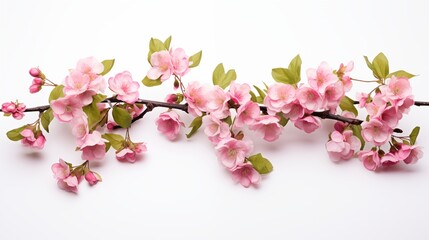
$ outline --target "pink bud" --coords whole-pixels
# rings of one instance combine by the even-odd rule
[[[169,103],[176,103],[177,99],[178,101],[178,96],[175,94],[168,94],[166,98],[165,99],[166,102]]]
[[[37,68],[32,68],[29,70],[29,74],[34,77],[40,77],[41,71]]]
[[[109,121],[106,125],[108,130],[110,131],[114,130],[114,129],[117,125],[115,122],[111,121]]]
[[[44,84],[44,80],[38,77],[35,77],[32,82],[32,84],[37,85],[43,85]]]
[[[90,171],[85,174],[85,179],[91,186],[94,185],[100,181],[101,181],[101,179],[100,175],[94,172]]]
[[[34,94],[35,93],[39,92],[41,89],[41,85],[38,85],[32,84],[29,89],[30,93]]]

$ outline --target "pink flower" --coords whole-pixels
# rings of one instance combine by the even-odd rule
[[[91,186],[96,184],[100,181],[102,181],[102,180],[101,176],[97,173],[96,172],[88,171],[85,175],[85,179]]]
[[[137,154],[148,151],[146,146],[145,143],[135,143],[134,146],[121,149],[116,152],[116,158],[120,161],[125,161],[133,163],[135,162],[137,158]]]
[[[80,98],[72,96],[68,96],[68,97],[59,98],[59,99],[51,101],[51,107],[53,111],[54,116],[61,122],[69,122],[74,118],[81,117],[84,113],[82,109],[83,106]]]
[[[294,123],[295,127],[296,127],[308,133],[314,132],[316,130],[321,126],[321,123],[320,118],[312,116],[306,116],[308,117],[301,118],[295,121]]]
[[[41,74],[41,72],[39,68],[31,68],[29,71],[29,73],[32,77],[39,78]]]
[[[261,176],[253,167],[250,163],[242,163],[244,164],[237,165],[237,167],[236,168],[232,170],[232,176],[234,181],[238,182],[242,185],[247,188],[248,187],[252,184],[259,184],[260,180],[261,180]]]
[[[392,128],[396,127],[399,121],[402,117],[402,115],[397,109],[395,106],[390,106],[386,108],[385,108],[380,117],[380,120],[382,120],[382,122]]]
[[[296,97],[301,105],[306,109],[313,111],[317,110],[321,107],[322,103],[322,99],[319,93],[315,90],[311,88],[307,87],[302,87],[298,89],[296,93]]]
[[[225,167],[229,169],[234,169],[238,165],[244,163],[245,158],[249,155],[253,148],[252,142],[245,141],[239,140],[232,138],[227,138],[229,139],[224,139],[218,143],[219,144],[215,147],[217,156],[220,161]]]
[[[157,127],[158,131],[159,131],[165,135],[169,140],[173,140],[177,138],[178,135],[180,130],[180,126],[184,127],[184,123],[180,121],[179,116],[176,112],[172,111],[166,111],[168,112],[161,113],[158,118],[156,122]]]
[[[139,94],[138,90],[140,86],[138,82],[134,81],[133,80],[131,74],[127,71],[123,72],[115,75],[115,77],[111,77],[108,81],[110,89],[117,94],[117,99],[121,100],[130,104],[133,104],[138,100]]]
[[[54,174],[55,179],[58,180],[63,180],[67,178],[70,174],[70,167],[63,159],[59,159],[59,163],[54,163],[51,167],[51,169]]]
[[[78,71],[73,70],[65,79],[64,82],[64,86],[63,91],[66,96],[73,95],[77,95],[86,92],[89,88],[90,80],[91,82],[90,76],[84,74]]]
[[[39,92],[41,90],[43,83],[44,85],[44,80],[40,78],[37,77],[33,79],[32,84],[29,89],[31,94]]]
[[[206,126],[204,130],[204,132],[208,137],[208,138],[213,144],[217,144],[222,140],[231,137],[231,133],[228,124],[211,115],[207,115],[203,117],[203,122]]]
[[[36,135],[31,128],[27,128],[23,130],[19,133],[24,137],[21,141],[24,146],[27,146],[32,147],[38,149],[43,149],[46,140],[41,131],[36,132]]]
[[[339,159],[345,160],[349,159],[360,149],[361,145],[360,140],[355,136],[351,130],[347,130],[342,133],[335,131],[331,133],[331,140],[326,143],[326,148],[331,159],[331,160],[336,161],[341,160]]]
[[[411,87],[408,79],[406,78],[397,78],[394,76],[390,77],[392,78],[386,80],[387,85],[382,85],[380,88],[381,93],[389,100],[387,101],[396,101],[402,99],[404,99],[411,96]]]
[[[305,113],[305,110],[298,100],[296,100],[291,103],[285,106],[282,110],[284,114],[285,118],[289,118],[290,120],[295,121],[303,117]]]
[[[237,113],[236,118],[234,123],[234,127],[238,128],[242,128],[245,125],[249,125],[253,124],[256,120],[256,118],[260,116],[260,109],[259,105],[254,102],[250,101],[249,101],[242,105],[237,109]]]
[[[235,82],[236,81],[232,82],[229,88],[228,94],[230,99],[237,105],[242,105],[250,101],[251,97],[250,92],[250,86],[247,84],[246,83],[242,84],[235,83]]]
[[[226,118],[226,117],[230,115],[229,107],[228,105],[228,101],[230,100],[229,96],[225,93],[223,89],[218,86],[214,86],[210,91],[206,97],[208,100],[206,107],[208,112],[213,115],[220,119]]]
[[[372,119],[368,122],[366,122],[362,123],[362,137],[363,137],[365,141],[374,143],[376,146],[380,146],[387,142],[390,136],[393,131],[389,126],[380,121],[376,119]]]
[[[340,102],[344,95],[345,91],[343,86],[341,82],[337,82],[328,86],[325,90],[323,101],[325,102],[323,104],[325,109],[329,109],[331,112],[335,112]]]
[[[96,131],[86,135],[82,145],[81,144],[80,149],[82,152],[82,159],[85,160],[98,160],[104,158],[105,154],[105,143],[101,136],[100,132]]]
[[[178,97],[178,95],[176,94],[168,94],[165,99],[165,102],[170,103],[177,103]]]
[[[209,90],[207,86],[205,85],[201,85],[198,81],[194,81],[189,83],[184,95],[188,104],[188,110],[191,115],[196,116],[201,116],[203,112],[207,111],[208,96]]]
[[[2,110],[5,116],[9,116],[12,115],[14,119],[15,119],[19,120],[23,118],[24,114],[24,112],[26,109],[26,105],[22,103],[14,102],[7,102],[2,104]]]
[[[324,94],[327,87],[332,84],[338,81],[338,77],[334,74],[332,69],[330,68],[326,62],[322,62],[319,66],[317,70],[315,69],[308,69],[307,72],[308,82],[310,86],[321,94]]]
[[[407,164],[412,164],[416,163],[418,159],[420,159],[423,155],[423,153],[420,146],[413,145],[413,146],[408,145],[404,144],[400,144],[398,147],[398,151],[396,152],[396,156],[400,161],[404,161]]]
[[[263,139],[269,142],[275,141],[279,138],[282,129],[279,123],[279,116],[261,115],[256,120],[253,124],[249,126],[250,129],[262,133],[263,137]]]
[[[358,153],[358,157],[363,163],[365,168],[371,171],[375,171],[377,168],[381,166],[380,158],[378,153],[376,151],[370,150],[368,151],[361,151]]]
[[[85,115],[83,115],[72,119],[70,123],[71,124],[72,132],[73,136],[75,137],[77,141],[77,145],[82,145],[85,140],[86,137],[89,133],[88,119],[87,118]]]
[[[170,53],[166,50],[156,52],[151,55],[150,62],[152,68],[148,71],[147,76],[150,79],[155,80],[159,78],[162,81],[169,79],[172,73],[172,61]]]
[[[344,88],[344,91],[347,92],[351,89],[352,85],[351,79],[350,77],[350,73],[353,69],[354,67],[354,63],[355,62],[351,61],[345,66],[342,62],[337,72],[337,75],[342,83]]]
[[[357,93],[356,95],[358,102],[359,100],[359,105],[357,105],[361,108],[365,107],[366,105],[370,100],[370,96],[366,93]]]
[[[73,175],[69,175],[67,178],[58,180],[58,182],[57,183],[60,188],[66,191],[77,193],[78,191],[78,189],[77,188],[80,182],[77,176]]]
[[[288,84],[277,83],[269,87],[269,88],[266,96],[264,100],[264,103],[267,107],[268,113],[272,115],[274,115],[279,112],[283,111],[286,115],[289,111],[291,107],[287,106],[295,100],[295,88],[292,86]],[[283,109],[287,109],[286,111]]]
[[[389,166],[396,164],[400,161],[399,160],[395,154],[390,152],[381,157],[380,161],[381,165],[386,167]]]
[[[97,78],[98,78],[99,74],[103,72],[104,68],[103,64],[93,57],[89,57],[81,59],[80,59],[77,64],[75,70],[83,74],[88,76],[91,81]]]
[[[189,58],[185,53],[185,52],[182,48],[178,48],[173,51],[174,50],[170,50],[171,59],[172,69],[173,74],[180,76],[184,76],[189,70]]]

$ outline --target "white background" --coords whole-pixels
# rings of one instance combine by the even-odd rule
[[[246,189],[233,182],[229,175],[218,163],[212,147],[202,132],[188,141],[184,135],[172,143],[157,132],[154,121],[162,109],[150,114],[132,128],[133,140],[146,142],[149,150],[140,161],[132,164],[118,162],[111,151],[104,161],[92,168],[103,176],[103,182],[91,188],[83,181],[77,195],[61,191],[52,176],[50,166],[60,158],[76,164],[81,163],[80,152],[74,152],[74,141],[67,126],[53,121],[45,149],[36,152],[6,138],[5,133],[11,129],[33,121],[37,118],[36,113],[30,113],[21,121],[0,117],[0,239],[214,239],[429,239],[429,152],[416,165],[396,167],[390,170],[377,173],[366,171],[357,159],[337,164],[330,162],[324,147],[333,122],[324,120],[324,127],[310,136],[289,125],[275,144],[256,140],[255,152],[261,152],[274,164],[274,171],[262,181],[260,187]],[[238,81],[262,85],[262,81],[272,84],[271,67],[286,67],[292,57],[299,53],[303,60],[303,77],[306,68],[315,67],[324,59],[335,69],[342,62],[355,61],[354,78],[373,79],[361,56],[367,55],[371,58],[382,51],[389,57],[392,70],[404,69],[419,76],[412,80],[415,99],[429,100],[428,90],[429,20],[427,1],[283,1],[231,1],[223,0],[201,1],[10,1],[0,0],[0,103],[18,99],[30,106],[46,104],[48,88],[33,96],[27,90],[32,80],[28,73],[30,67],[38,66],[54,81],[61,82],[78,59],[91,55],[100,59],[117,58],[111,75],[128,69],[136,80],[141,80],[149,68],[146,60],[150,36],[164,39],[173,34],[172,47],[183,47],[189,55],[203,49],[202,64],[186,76],[185,81],[195,80],[210,83],[212,70],[220,61],[228,68],[236,68]],[[429,150],[429,108],[414,107],[399,125],[408,133],[416,124],[421,126],[419,144]],[[172,80],[158,88],[141,88],[141,97],[162,100],[172,89]],[[362,91],[372,87],[355,83],[355,89]],[[182,114],[182,119],[189,125],[190,118]]]

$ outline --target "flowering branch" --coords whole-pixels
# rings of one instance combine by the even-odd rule
[[[123,71],[105,80],[104,76],[109,73],[115,63],[113,59],[100,62],[92,57],[81,59],[65,78],[63,84],[54,83],[38,68],[30,68],[30,75],[34,78],[29,93],[37,93],[44,87],[54,87],[50,93],[48,105],[29,108],[19,101],[3,103],[1,111],[6,115],[21,120],[26,112],[39,112],[38,120],[9,131],[6,136],[13,141],[21,141],[23,145],[39,149],[43,148],[46,140],[43,133],[49,133],[49,125],[54,120],[70,125],[78,150],[82,152],[83,163],[75,166],[61,159],[51,167],[60,188],[72,192],[77,192],[77,187],[84,178],[91,186],[102,180],[100,175],[90,170],[90,162],[104,159],[110,148],[114,148],[116,159],[123,162],[136,162],[138,155],[147,151],[146,144],[142,142],[134,142],[131,137],[131,126],[155,108],[166,108],[155,122],[158,130],[170,140],[174,140],[185,125],[181,120],[178,110],[195,118],[187,126],[191,129],[186,135],[189,139],[202,127],[212,145],[219,161],[231,174],[232,178],[245,187],[258,184],[262,175],[270,173],[273,169],[272,163],[260,153],[254,153],[254,146],[246,131],[257,131],[265,141],[272,142],[279,138],[285,125],[291,124],[308,134],[321,127],[323,118],[336,121],[325,145],[329,156],[334,161],[343,161],[357,156],[367,170],[379,171],[401,162],[408,164],[414,163],[423,156],[421,149],[416,143],[420,128],[416,126],[409,135],[404,134],[398,123],[412,106],[429,106],[429,102],[415,101],[411,89],[410,80],[414,75],[402,70],[390,72],[387,57],[380,52],[371,62],[365,55],[366,63],[376,80],[363,80],[350,77],[353,67],[353,61],[334,70],[324,61],[315,69],[311,68],[306,71],[308,84],[301,83],[301,69],[302,61],[299,55],[293,58],[287,68],[274,68],[271,73],[275,83],[269,86],[260,87],[236,82],[237,75],[234,69],[226,70],[221,62],[216,66],[212,75],[212,86],[194,81],[187,82],[184,78],[192,68],[199,66],[202,55],[202,51],[188,57],[182,48],[170,48],[171,36],[164,41],[154,38],[150,40],[148,58],[150,68],[141,82],[145,87],[153,87],[163,84],[173,77],[173,93],[169,93],[164,102],[139,98],[140,83],[133,80],[130,72]],[[352,81],[362,84],[377,84],[370,93],[358,93],[356,101],[345,95],[353,86]],[[365,120],[358,119],[358,108],[367,113]],[[126,129],[124,136],[111,131],[118,128]],[[103,95],[107,86],[114,93],[110,96]]]

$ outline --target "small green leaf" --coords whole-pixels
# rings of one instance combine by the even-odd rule
[[[49,102],[54,101],[52,100],[56,100],[64,96],[63,90],[64,86],[62,85],[57,85],[51,92],[49,96]]]
[[[361,136],[362,126],[360,125],[350,125],[351,128],[354,136],[358,137],[358,139],[359,139],[361,143],[361,147],[360,150],[362,150],[363,149],[365,145],[365,141],[362,136],[362,134]]]
[[[237,78],[236,73],[234,69],[229,70],[227,71],[229,72],[225,73],[224,67],[222,63],[218,64],[213,72],[212,79],[213,77],[213,84],[216,85],[220,86],[223,90],[224,89],[230,85],[232,81],[233,81]]]
[[[273,167],[271,163],[268,159],[264,158],[261,153],[259,153],[248,157],[248,161],[251,162],[255,170],[257,171],[261,174],[265,174],[270,173],[273,169]]]
[[[354,113],[356,117],[358,114],[358,112],[356,108],[353,103],[353,100],[350,98],[346,96],[344,96],[341,100],[339,105],[342,111],[348,111]]]
[[[265,99],[266,95],[266,93],[258,87],[255,85],[252,86],[257,90],[257,91],[262,99]]]
[[[412,131],[410,135],[410,144],[413,145],[416,143],[417,138],[419,134],[420,128],[419,126],[416,126]]]
[[[114,120],[117,124],[123,128],[128,128],[130,127],[132,122],[132,118],[129,112],[126,110],[122,108],[116,106],[114,107],[113,108],[112,115]]]
[[[29,125],[24,125],[24,126],[11,130],[7,132],[7,136],[10,140],[14,141],[18,141],[24,138],[20,133]]]
[[[256,102],[257,102],[257,98],[254,92],[252,91],[249,92],[251,96],[251,101]]]
[[[374,76],[379,79],[385,79],[389,73],[389,65],[387,57],[382,53],[379,53],[374,59],[372,63]]]
[[[162,84],[162,81],[159,79],[154,80],[150,79],[146,76],[142,81],[142,82],[145,86],[150,87],[157,86]]]
[[[272,71],[272,76],[275,81],[282,83],[289,84],[293,85],[298,83],[300,81],[300,77],[294,72],[286,68],[273,68]]]
[[[197,117],[193,120],[189,126],[191,129],[192,127],[191,131],[187,134],[186,133],[187,138],[189,138],[193,136],[201,126],[202,124],[202,120],[203,116],[198,116],[200,117]]]
[[[115,59],[110,59],[102,61],[102,63],[104,67],[104,70],[99,74],[103,76],[110,72],[111,68],[112,69],[115,62]]]
[[[202,56],[202,51],[199,51],[199,52],[193,55],[189,58],[189,61],[193,63],[189,66],[190,68],[197,67],[200,63]]]
[[[42,126],[49,134],[49,125],[54,118],[53,112],[51,108],[50,108],[43,112],[43,113],[40,118]]]
[[[106,133],[102,135],[102,139],[103,138],[107,140],[108,140],[111,145],[115,150],[119,150],[119,149],[123,148],[123,144],[125,140],[124,137],[118,134],[110,133]]]
[[[403,77],[409,79],[410,79],[416,76],[416,75],[409,73],[403,70],[399,70],[389,74],[388,75],[387,77],[389,78],[393,76],[398,77]]]
[[[280,116],[279,124],[283,127],[285,127],[287,124],[289,120],[290,119],[285,118],[283,113],[281,112],[280,112],[276,114],[279,118]]]
[[[365,61],[369,69],[373,71],[373,69],[374,69],[372,64],[369,60],[367,56],[364,56]]]
[[[170,36],[164,41],[164,45],[166,49],[166,50],[170,49],[170,45],[172,38],[172,36]]]
[[[301,69],[302,61],[299,54],[293,58],[290,63],[288,67],[289,70],[294,72],[297,76],[299,78],[298,83],[300,80]]]

